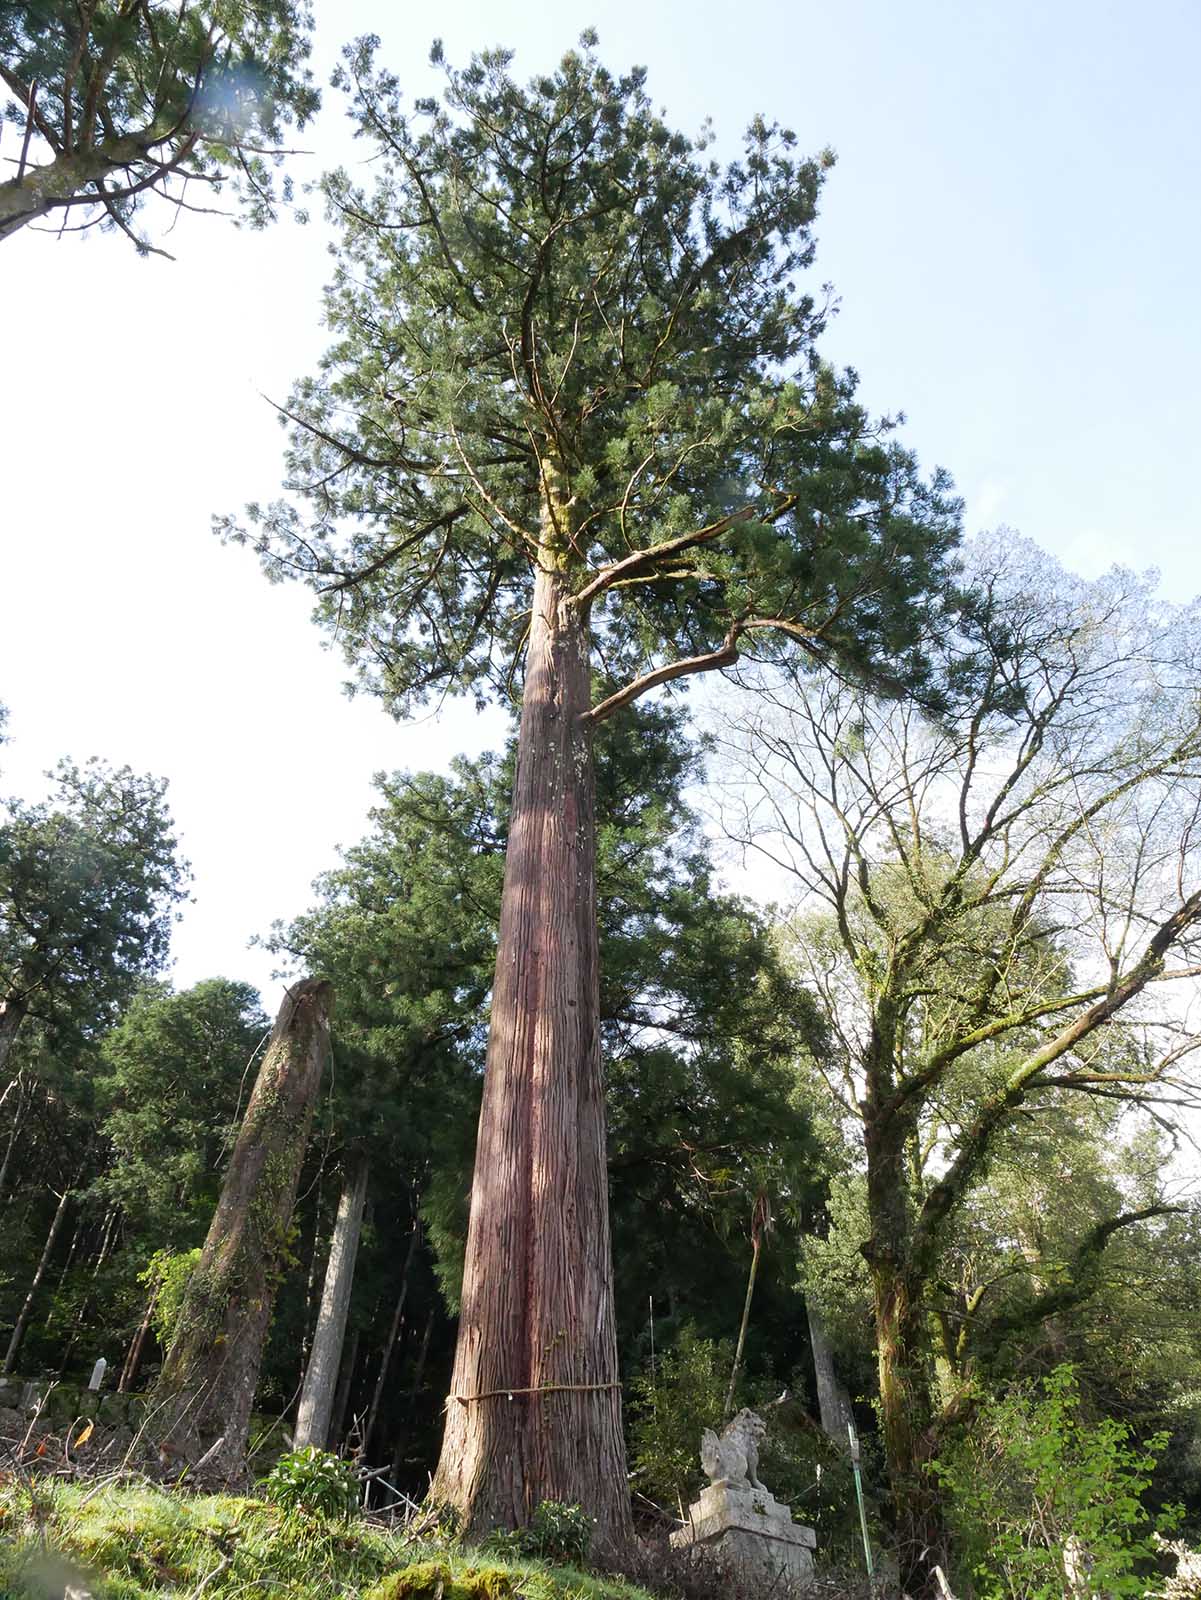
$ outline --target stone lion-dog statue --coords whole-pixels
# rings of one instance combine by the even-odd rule
[[[768,1431],[764,1420],[750,1409],[741,1409],[719,1436],[711,1429],[706,1429],[702,1436],[700,1454],[701,1465],[712,1483],[725,1483],[732,1489],[767,1491],[758,1478],[758,1445]]]

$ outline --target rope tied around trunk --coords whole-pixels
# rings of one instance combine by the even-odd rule
[[[505,1396],[510,1400],[519,1395],[530,1395],[560,1392],[594,1392],[622,1389],[620,1382],[586,1384],[551,1384],[529,1387],[498,1388],[469,1395],[450,1394],[444,1408],[448,1410],[453,1400],[465,1406],[476,1401]]]

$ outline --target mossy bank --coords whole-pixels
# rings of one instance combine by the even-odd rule
[[[405,1543],[401,1535],[360,1522],[335,1522],[285,1511],[257,1500],[226,1496],[194,1496],[151,1488],[74,1485],[44,1478],[29,1484],[0,1472],[0,1600],[58,1600],[70,1590],[77,1600],[136,1600],[203,1593],[207,1600],[238,1596],[238,1600],[420,1600],[651,1600],[645,1591],[618,1581],[537,1563],[495,1558],[477,1551]]]

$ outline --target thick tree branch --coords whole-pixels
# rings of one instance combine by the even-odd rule
[[[1024,1305],[998,1316],[967,1341],[968,1353],[982,1358],[995,1353],[1007,1337],[1033,1327],[1084,1302],[1096,1292],[1099,1282],[1102,1258],[1109,1241],[1116,1232],[1143,1221],[1158,1217],[1183,1214],[1186,1208],[1161,1202],[1135,1211],[1123,1213],[1095,1225],[1076,1248],[1066,1281],[1035,1296]]]
[[[720,669],[734,664],[739,658],[737,640],[745,632],[761,629],[773,629],[785,632],[796,638],[810,651],[817,654],[818,633],[791,619],[750,617],[739,620],[731,626],[721,647],[715,651],[666,664],[633,681],[611,695],[584,715],[583,721],[595,725],[645,693],[663,683],[681,677]]]
[[[715,670],[731,665],[738,660],[737,640],[739,629],[736,624],[727,634],[723,645],[717,650],[703,655],[682,659],[659,668],[630,683],[601,702],[582,717],[582,721],[595,725],[654,687],[679,677]]]
[[[914,1230],[911,1260],[919,1274],[927,1268],[936,1247],[940,1226],[970,1183],[1000,1126],[1027,1094],[1042,1070],[1063,1057],[1109,1020],[1145,988],[1161,968],[1167,952],[1183,933],[1201,918],[1201,891],[1197,891],[1160,925],[1141,956],[1126,976],[1113,984],[1105,996],[1018,1065],[1002,1089],[987,1100],[961,1140],[960,1148],[944,1174],[925,1198]]]
[[[575,597],[576,606],[585,607],[598,595],[604,592],[620,580],[629,578],[677,552],[718,538],[734,526],[752,519],[757,514],[755,505],[748,505],[709,525],[644,550],[638,551],[599,571],[595,576]]]
[[[796,495],[781,497],[781,503],[765,514],[752,503],[708,525],[632,554],[600,570],[575,598],[577,606],[586,607],[593,599],[618,583],[625,581],[683,550],[711,542],[735,526],[755,519],[768,523],[775,521],[795,505]]]

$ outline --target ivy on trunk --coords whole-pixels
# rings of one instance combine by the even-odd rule
[[[280,1274],[288,1258],[291,1217],[317,1095],[329,1050],[330,984],[308,978],[292,986],[284,998],[226,1173],[218,1205],[198,1262],[184,1295],[174,1335],[153,1396],[161,1421],[164,1452],[195,1464],[203,1451],[215,1476],[236,1477],[242,1472],[251,1409]]]

